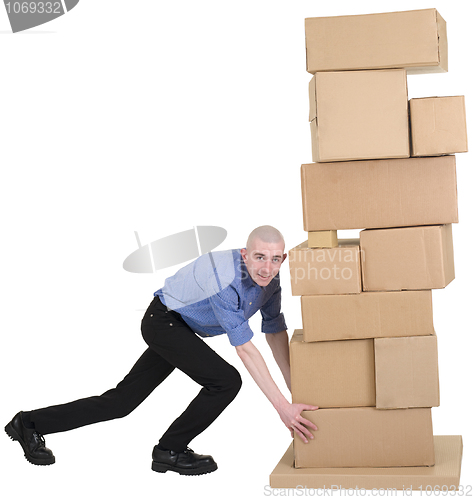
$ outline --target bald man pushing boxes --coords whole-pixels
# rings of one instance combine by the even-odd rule
[[[27,460],[36,465],[48,465],[55,462],[54,454],[45,445],[43,435],[67,430],[128,415],[177,367],[203,387],[183,413],[171,425],[153,449],[152,470],[159,472],[173,471],[187,475],[205,474],[217,470],[217,465],[210,455],[198,455],[188,448],[190,441],[209,426],[236,396],[241,386],[241,379],[237,370],[223,359],[200,338],[226,334],[247,369],[259,387],[275,408],[281,419],[292,435],[296,434],[306,443],[313,437],[310,429],[316,430],[316,426],[300,415],[303,410],[316,410],[315,406],[303,404],[290,404],[280,391],[271,376],[263,358],[252,342],[253,333],[247,320],[260,309],[262,316],[262,327],[275,359],[290,389],[289,347],[285,321],[280,309],[281,297],[279,269],[286,257],[284,239],[278,230],[270,226],[262,226],[253,230],[248,239],[246,248],[206,253],[165,281],[165,286],[157,291],[143,318],[141,326],[143,338],[149,346],[127,375],[116,387],[102,394],[64,404],[26,412],[19,412],[5,428],[8,435],[21,444]]]

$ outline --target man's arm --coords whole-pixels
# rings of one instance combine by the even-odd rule
[[[280,369],[288,388],[291,393],[291,384],[290,367],[289,350],[288,335],[286,330],[273,334],[266,334],[266,339],[270,347],[275,360]]]
[[[315,410],[319,407],[303,404],[290,404],[280,391],[271,376],[264,360],[259,351],[250,340],[242,345],[236,346],[236,351],[252,377],[259,387],[275,408],[284,424],[290,431],[293,437],[295,432],[306,444],[313,436],[309,428],[317,431],[317,427],[311,422],[300,415],[303,410]]]

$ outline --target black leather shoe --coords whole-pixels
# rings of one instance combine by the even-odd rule
[[[44,437],[34,429],[30,429],[24,426],[21,416],[23,412],[19,412],[5,427],[5,431],[10,438],[15,441],[18,441],[24,450],[25,458],[31,463],[35,465],[49,465],[55,463],[55,458],[51,450],[46,447]]]
[[[153,471],[165,473],[168,470],[176,472],[182,475],[199,475],[209,473],[214,471],[217,469],[217,465],[211,455],[200,455],[195,453],[189,448],[182,452],[164,451],[155,446],[153,450],[152,459],[153,457],[152,468]]]

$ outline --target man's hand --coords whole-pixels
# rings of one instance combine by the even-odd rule
[[[301,412],[305,410],[318,410],[317,406],[302,404],[291,404],[287,402],[280,407],[276,408],[282,421],[290,431],[293,438],[295,433],[306,443],[308,443],[308,438],[313,440],[314,436],[309,429],[318,430],[315,424],[301,416]]]
[[[290,404],[281,393],[273,380],[263,359],[260,353],[250,340],[247,343],[237,346],[236,351],[250,374],[262,391],[273,405],[286,427],[290,430],[293,438],[295,432],[306,444],[308,442],[307,438],[314,438],[308,428],[317,430],[317,427],[311,422],[300,415],[303,410],[315,410],[319,407],[303,404]]]

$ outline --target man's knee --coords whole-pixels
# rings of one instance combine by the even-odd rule
[[[108,391],[100,397],[102,410],[108,413],[108,419],[113,419],[122,418],[128,416],[141,402],[125,391],[123,391],[118,387]]]
[[[234,366],[228,365],[223,376],[221,384],[221,389],[228,393],[232,400],[236,396],[240,389],[242,385],[242,380],[240,374]]]

